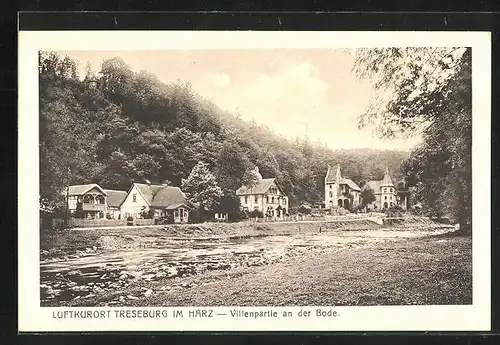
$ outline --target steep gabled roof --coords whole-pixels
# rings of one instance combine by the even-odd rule
[[[107,205],[111,207],[119,207],[125,199],[127,195],[127,191],[113,190],[104,190],[107,194]]]
[[[329,165],[328,164],[328,168],[327,173],[325,177],[325,183],[336,182],[336,176],[340,169],[340,165],[338,165],[334,168]]]
[[[107,195],[107,194],[99,185],[95,184],[85,184],[83,185],[77,185],[69,186],[69,195],[82,195],[96,187],[98,189],[105,195]]]
[[[146,201],[149,205],[149,206],[157,208],[173,209],[183,205],[187,207],[192,207],[186,196],[179,187],[168,186],[164,185],[151,185],[138,183],[134,183],[131,188],[131,190],[135,186]]]
[[[349,188],[350,188],[357,191],[361,191],[360,187],[353,181],[351,179],[345,178],[341,178],[341,180],[340,184],[345,184],[349,186]]]
[[[177,187],[168,186],[164,186],[159,188],[153,198],[151,204],[152,207],[171,208],[176,208],[183,204],[187,206],[189,203],[181,189]]]
[[[271,185],[275,184],[275,178],[265,178],[267,179],[258,180],[255,185],[250,188],[246,186],[242,186],[236,191],[236,195],[244,195],[261,194],[265,194],[271,186]],[[279,188],[279,186],[275,185]]]
[[[384,176],[382,181],[381,182],[381,186],[384,187],[389,187],[389,186],[393,187],[394,185],[390,176],[389,173],[388,169],[386,168]]]

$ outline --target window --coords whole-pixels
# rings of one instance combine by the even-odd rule
[[[387,200],[387,196],[385,196],[385,200]]]
[[[179,211],[177,210],[174,211],[174,216],[177,218],[179,215]]]
[[[393,198],[392,194],[390,197],[390,200],[394,199]]]
[[[137,195],[135,194],[133,194],[133,198],[132,202],[135,203],[137,202]]]
[[[284,198],[283,201],[283,205],[286,205],[286,198]]]
[[[246,195],[244,198],[244,202],[247,203],[248,203],[248,198]]]
[[[274,201],[274,197],[272,197],[272,203],[276,202]]]
[[[255,196],[254,198],[254,202],[257,203],[258,201],[258,196]]]
[[[332,185],[329,185],[329,188],[332,189]]]
[[[387,193],[387,188],[384,188],[384,193]]]
[[[266,203],[269,203],[269,196],[266,196]]]
[[[333,194],[330,190],[329,195],[329,197],[333,197]]]

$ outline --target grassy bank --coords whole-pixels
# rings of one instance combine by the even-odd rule
[[[455,237],[439,239],[430,238],[412,241],[406,240],[369,247],[333,252],[311,253],[304,257],[294,259],[248,273],[243,279],[226,279],[217,281],[209,285],[199,286],[140,300],[133,301],[133,305],[153,305],[174,306],[207,305],[213,306],[222,305],[254,306],[259,305],[361,305],[472,304],[472,271],[471,240],[466,238]]]
[[[117,294],[125,296],[133,294],[137,298],[124,300],[123,306],[237,306],[350,305],[421,305],[472,304],[472,262],[470,238],[447,236],[432,236],[419,239],[407,239],[346,249],[339,251],[327,248],[308,250],[303,254],[269,266],[253,267],[210,273],[195,277],[149,282],[144,281],[108,296],[103,296],[97,301],[75,301],[69,305],[103,305],[116,298]]]

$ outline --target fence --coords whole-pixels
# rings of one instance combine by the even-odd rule
[[[315,215],[295,215],[277,218],[278,217],[252,218],[248,221],[257,222],[309,222],[313,221],[324,222],[349,221],[362,220],[377,220],[377,222],[381,222],[383,218],[385,220],[389,220],[404,219],[401,217],[387,217],[384,213],[374,212],[370,212],[368,213],[364,213],[340,215],[334,216],[336,215],[313,216]]]
[[[127,220],[125,219],[113,220],[115,219],[86,219],[70,218],[67,223],[70,228],[79,227],[87,228],[88,227],[108,227],[127,226]],[[133,225],[154,225],[154,219],[133,219]]]

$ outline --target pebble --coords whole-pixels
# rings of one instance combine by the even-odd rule
[[[145,297],[148,297],[152,295],[153,293],[154,292],[150,289],[148,289],[144,294]]]

